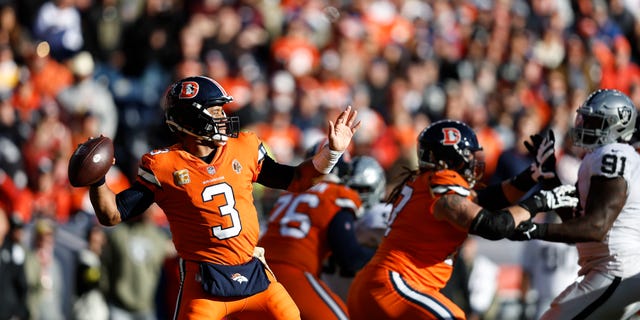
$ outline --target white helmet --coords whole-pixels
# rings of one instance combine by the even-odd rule
[[[577,110],[577,116],[575,120],[575,127],[570,131],[575,145],[591,150],[600,146],[616,142],[629,142],[635,130],[637,111],[629,97],[619,91],[610,89],[603,89],[595,91],[586,100]]]
[[[357,156],[352,159],[352,170],[351,175],[345,184],[358,192],[365,208],[369,208],[382,201],[385,195],[386,179],[384,170],[375,158],[368,156]]]

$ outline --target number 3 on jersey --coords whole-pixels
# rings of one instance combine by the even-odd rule
[[[235,208],[235,199],[232,187],[226,183],[217,184],[205,187],[202,193],[202,198],[205,203],[213,200],[216,195],[223,195],[226,201],[226,205],[219,206],[219,211],[222,216],[229,215],[231,220],[231,227],[223,228],[220,225],[212,227],[212,234],[217,238],[221,240],[227,239],[239,235],[242,228],[239,213]]]

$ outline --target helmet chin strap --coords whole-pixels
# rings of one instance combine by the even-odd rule
[[[217,145],[215,146],[223,146],[227,144],[228,138],[226,135],[223,135],[218,133],[213,136],[210,141],[215,142],[213,143]]]
[[[226,135],[218,134],[213,135],[212,137],[200,136],[187,131],[184,131],[190,135],[195,137],[202,142],[205,142],[206,144],[210,143],[217,147],[226,145],[228,138]]]
[[[200,140],[214,143],[215,146],[225,146],[228,140],[228,136],[218,133],[215,134],[211,137],[197,135],[187,130],[176,123],[172,121],[167,121],[168,124],[170,124],[170,128],[194,137]]]

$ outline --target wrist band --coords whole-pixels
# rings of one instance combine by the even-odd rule
[[[340,158],[344,152],[331,150],[330,149],[327,144],[321,148],[321,150],[313,156],[312,161],[314,166],[317,171],[323,174],[329,174],[333,168]]]
[[[532,174],[530,166],[523,171],[519,174],[511,179],[510,183],[517,189],[525,192],[532,188],[532,187],[536,185],[536,181],[532,178]]]
[[[90,185],[92,187],[97,187],[101,186],[106,183],[106,179],[107,178],[103,177],[101,179],[95,182]]]

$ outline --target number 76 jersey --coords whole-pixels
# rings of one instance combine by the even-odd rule
[[[361,201],[357,192],[343,185],[329,182],[320,182],[303,193],[284,193],[278,198],[270,215],[267,231],[260,241],[259,245],[265,248],[267,260],[271,264],[284,263],[319,277],[323,261],[331,252],[328,237],[332,236],[328,232],[331,221],[340,210],[347,209],[357,216],[361,206]]]
[[[614,143],[605,145],[585,155],[579,169],[577,187],[579,194],[579,203],[577,216],[584,215],[589,190],[591,186],[591,177],[596,176],[602,176],[610,178],[623,177],[627,185],[626,202],[604,240],[599,242],[585,242],[576,244],[579,253],[580,275],[594,269],[605,272],[615,276],[625,277],[640,272],[640,252],[637,248],[640,238],[640,156],[631,145],[619,143]]]

